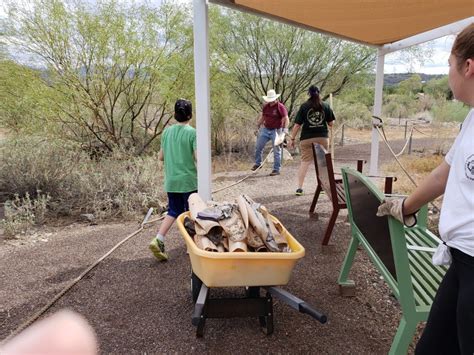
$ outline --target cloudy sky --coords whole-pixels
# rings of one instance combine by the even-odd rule
[[[451,47],[454,40],[454,36],[446,36],[430,42],[424,45],[430,46],[432,50],[432,56],[423,63],[417,63],[413,61],[407,64],[402,62],[398,53],[386,55],[384,73],[400,73],[413,72],[431,74],[447,74],[449,69],[448,66],[448,59]],[[5,17],[6,14],[2,5],[0,5],[0,19]],[[158,4],[163,0],[150,0],[154,3]],[[190,0],[174,0],[180,2],[190,2]]]
[[[430,47],[432,51],[432,55],[422,64],[418,63],[402,64],[399,59],[397,53],[386,55],[384,73],[398,73],[413,72],[431,74],[447,74],[449,69],[448,64],[448,60],[451,48],[454,40],[454,36],[446,36],[429,42],[425,45]]]

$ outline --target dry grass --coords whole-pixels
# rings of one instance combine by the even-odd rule
[[[7,136],[7,131],[4,129],[0,128],[0,141],[4,140]]]
[[[419,156],[412,155],[408,156],[403,156],[399,158],[401,163],[418,185],[420,184],[427,175],[443,161],[444,157],[440,155]],[[413,191],[415,187],[407,176],[396,162],[383,165],[381,168],[385,175],[396,176],[397,180],[394,186],[395,192],[403,194],[407,194]]]
[[[254,163],[254,158],[249,154],[230,153],[226,153],[221,155],[212,157],[212,172],[215,173],[225,172],[232,171],[242,171],[249,170]]]
[[[15,200],[15,195],[19,196],[17,211],[22,209],[21,199],[26,196],[33,201],[44,195],[51,197],[47,202],[48,217],[68,216],[77,217],[81,214],[93,214],[95,219],[130,218],[147,211],[150,206],[161,212],[166,197],[163,191],[163,180],[156,156],[142,157],[132,157],[119,154],[98,161],[92,159],[85,153],[62,146],[64,145],[29,139],[29,140],[12,142],[2,145],[0,151],[0,194],[7,196],[11,200]]]
[[[399,159],[401,163],[418,185],[429,175],[431,171],[439,165],[443,161],[444,157],[441,155],[435,155],[419,156],[403,156]],[[407,195],[414,191],[415,187],[397,163],[393,163],[384,165],[381,168],[385,175],[397,176],[397,181],[394,183],[393,192],[398,194]],[[428,227],[433,233],[438,234],[439,210],[442,200],[442,196],[428,206],[431,212],[428,219]],[[436,208],[433,212],[434,205]]]
[[[430,137],[440,139],[440,142],[444,142],[445,140],[449,140],[456,136],[459,131],[459,124],[438,124],[434,123],[432,124],[416,124],[416,130],[413,131],[413,139],[429,138]],[[372,129],[357,129],[346,126],[344,129],[345,140],[344,138],[345,144],[368,143],[371,141],[371,137]],[[385,133],[389,141],[398,140],[405,140],[405,126],[403,125],[385,125],[384,128]],[[341,131],[337,125],[335,128],[335,132],[337,131],[334,142],[339,143],[341,139]],[[408,124],[407,137],[411,130],[414,121]]]

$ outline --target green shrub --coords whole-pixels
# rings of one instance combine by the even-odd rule
[[[335,115],[337,124],[345,123],[354,128],[366,128],[371,126],[372,119],[372,115],[369,109],[364,104],[360,103],[348,103],[340,101],[335,101],[334,110]]]
[[[412,97],[408,95],[396,94],[388,95],[384,98],[383,114],[385,117],[400,118],[408,118],[416,112],[417,108],[417,101]]]
[[[162,187],[162,174],[158,165],[157,155],[142,157],[134,157],[121,153],[97,160],[91,158],[85,153],[63,145],[30,138],[21,141],[9,142],[0,148],[0,192],[10,198],[31,196],[32,200],[38,198],[38,191],[51,197],[48,201],[48,210],[53,217],[62,215],[75,216],[85,213],[92,213],[98,220],[116,217],[128,218],[146,211],[150,207],[161,209],[165,196]]]
[[[437,100],[431,111],[435,121],[442,122],[462,122],[467,115],[469,111],[469,107],[458,101],[453,101]]]

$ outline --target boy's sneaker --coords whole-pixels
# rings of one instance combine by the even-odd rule
[[[155,257],[160,261],[164,261],[168,260],[168,256],[165,252],[165,247],[163,242],[156,238],[153,238],[149,245],[149,248],[152,252]]]
[[[268,175],[273,176],[280,175],[280,172],[276,170],[274,170]]]
[[[303,194],[303,190],[300,188],[298,188],[295,193],[296,196],[302,196]]]
[[[256,164],[250,169],[253,171],[258,170],[256,169],[260,168],[261,165]]]

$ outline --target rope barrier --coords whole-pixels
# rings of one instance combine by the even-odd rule
[[[375,127],[384,142],[387,146],[389,150],[402,170],[413,184],[415,187],[419,187],[415,181],[411,176],[403,165],[393,151],[393,150],[386,139],[385,135],[381,130],[379,127]],[[432,201],[429,203],[438,211],[441,209]]]
[[[411,126],[414,128],[412,129],[428,137],[430,137],[432,136],[420,130],[414,126]]]
[[[272,153],[274,148],[272,147],[270,151],[257,169],[253,171],[249,174],[243,178],[229,185],[217,189],[212,191],[212,193],[216,193],[227,189],[241,183],[242,182],[259,171],[263,166]]]
[[[353,128],[351,127],[350,126],[345,124],[346,123],[342,123],[342,124],[338,126],[336,130],[333,132],[333,136],[336,137],[336,136],[339,132],[340,131],[341,131],[344,126],[346,126],[350,128]]]
[[[414,128],[412,125],[412,128],[408,136],[409,137],[406,141],[401,151],[397,154],[395,155],[398,157],[402,155],[405,150],[408,146],[411,139],[412,139],[412,136]],[[386,138],[385,132],[384,134],[385,138]],[[383,131],[383,127],[382,125],[382,129]]]
[[[384,133],[379,127],[375,127],[382,139],[384,141],[388,148],[390,152],[394,157],[396,161],[399,165],[402,170],[407,176],[412,183],[413,183],[416,188],[417,186],[417,185],[415,181],[408,172],[403,165],[399,160],[397,156],[389,144],[386,138]]]

